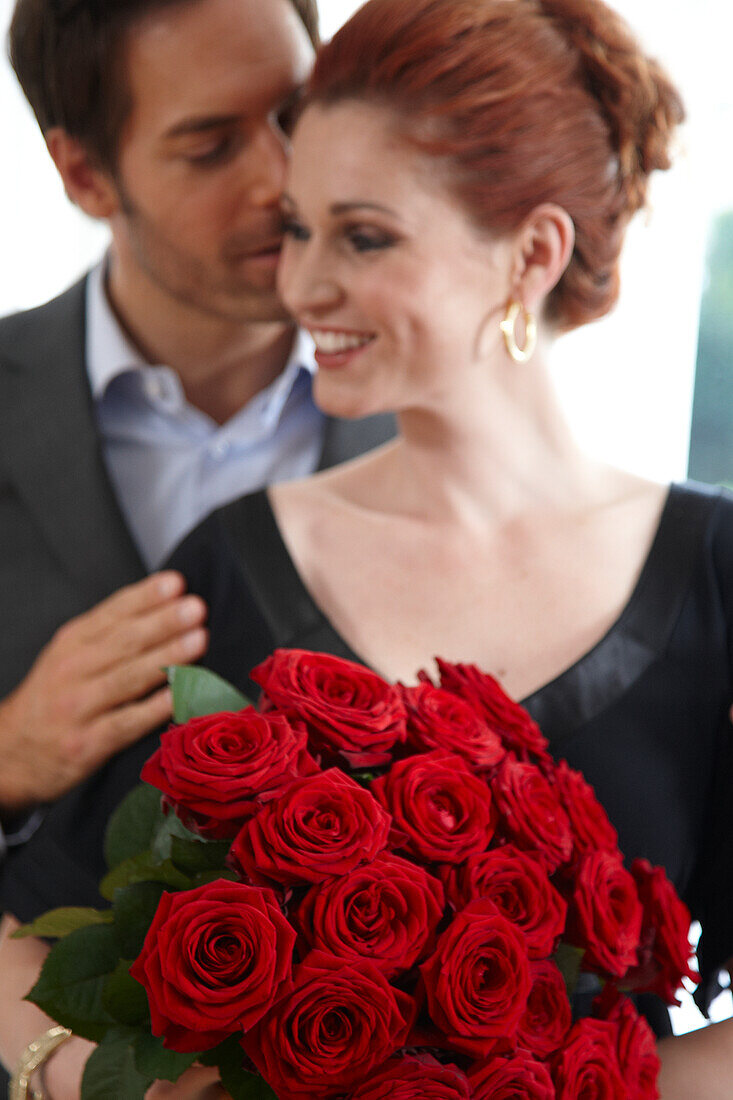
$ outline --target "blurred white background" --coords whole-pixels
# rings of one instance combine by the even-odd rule
[[[651,52],[663,60],[684,93],[689,115],[675,169],[655,182],[650,213],[633,224],[624,258],[622,299],[612,317],[559,341],[556,354],[557,381],[569,416],[581,441],[596,454],[659,480],[685,477],[699,308],[707,228],[715,211],[733,206],[733,182],[728,139],[733,129],[733,91],[728,76],[733,10],[718,0],[699,0],[693,5],[671,5],[665,0],[616,0],[616,5],[637,30]],[[66,200],[33,120],[4,55],[0,59],[0,142],[4,152],[0,177],[0,315],[39,303],[59,292],[94,262],[105,247],[106,230],[86,220]],[[327,38],[359,6],[355,0],[321,0],[323,33]],[[701,1022],[688,1004],[676,1013],[676,1026],[683,1030]],[[0,0],[0,33],[5,36],[14,0]],[[729,993],[716,1003],[716,1015],[730,1015]]]

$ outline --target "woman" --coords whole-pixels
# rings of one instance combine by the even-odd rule
[[[246,673],[276,645],[294,645],[354,656],[389,677],[408,681],[437,654],[492,670],[532,710],[557,753],[584,771],[607,806],[625,854],[661,862],[703,924],[703,971],[708,987],[733,952],[727,858],[733,827],[724,790],[732,772],[730,743],[733,505],[722,493],[653,484],[592,461],[577,450],[555,401],[546,364],[554,336],[609,311],[617,295],[619,254],[626,224],[645,199],[650,171],[668,166],[668,142],[683,113],[678,96],[660,69],[642,54],[624,24],[598,0],[370,0],[319,56],[304,114],[294,134],[281,275],[282,297],[318,345],[317,401],[329,413],[352,418],[389,410],[398,413],[400,438],[372,455],[316,477],[248,497],[216,514],[188,538],[172,562],[210,603],[212,647],[206,663],[246,687]],[[84,792],[51,814],[43,833],[10,868],[13,880],[0,900],[22,920],[51,905],[84,900],[79,874],[96,879],[94,843],[80,857],[63,838],[80,844],[80,806],[98,829],[108,807],[134,780],[151,742],[122,756]],[[662,1042],[664,1099],[727,1096],[726,1062],[733,1061],[733,1024],[721,1024],[697,1035]]]

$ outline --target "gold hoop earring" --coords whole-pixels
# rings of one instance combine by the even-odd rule
[[[535,317],[520,302],[513,300],[509,304],[505,318],[500,324],[500,328],[503,335],[507,350],[513,361],[517,363],[525,363],[530,360],[535,350],[537,341],[537,326]],[[525,330],[525,348],[520,348],[516,341],[516,323],[521,313],[522,314]]]

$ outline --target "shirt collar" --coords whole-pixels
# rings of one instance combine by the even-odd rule
[[[103,259],[89,274],[86,290],[86,313],[87,319],[86,342],[86,361],[92,394],[95,401],[101,400],[113,379],[126,371],[140,369],[147,365],[141,354],[133,345],[122,329],[110,305],[104,286],[106,263]]]
[[[115,315],[109,302],[105,288],[106,259],[91,269],[87,282],[86,297],[87,331],[86,336],[86,360],[92,394],[95,401],[101,401],[114,378],[126,372],[152,369],[126,335]],[[299,329],[284,370],[255,400],[260,399],[264,415],[277,421],[302,371],[314,376],[317,368],[315,360],[315,342],[307,331]]]

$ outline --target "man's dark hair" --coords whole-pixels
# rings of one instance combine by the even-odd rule
[[[139,20],[155,11],[178,4],[200,2],[196,0],[17,0],[8,38],[10,59],[18,79],[44,133],[54,127],[60,127],[83,144],[89,154],[101,167],[115,170],[121,129],[132,107],[124,63],[124,47],[128,30]],[[314,45],[318,45],[318,21],[317,0],[290,0],[300,17]]]

